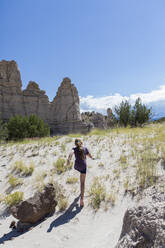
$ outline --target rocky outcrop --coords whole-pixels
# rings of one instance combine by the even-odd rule
[[[117,122],[117,120],[114,114],[113,113],[111,108],[108,108],[107,110],[107,114],[106,123],[108,128],[114,127]]]
[[[21,89],[22,85],[21,77],[17,65],[15,61],[8,61],[2,60],[0,63],[0,112],[4,121],[8,121],[10,117],[16,114],[20,114],[21,115],[23,114],[22,93]]]
[[[85,112],[81,114],[82,120],[90,125],[91,127],[101,129],[105,129],[113,127],[116,123],[116,119],[112,112],[112,111],[109,107],[107,110],[107,116],[100,113],[94,111],[90,112]]]
[[[133,208],[127,210],[124,217],[122,230],[120,238],[118,243],[115,248],[165,248],[165,193],[162,193],[157,194],[153,194],[151,203],[148,201],[145,202],[148,204],[141,204],[137,207]],[[150,194],[147,192],[148,196]]]
[[[51,104],[50,108],[51,116],[51,122],[50,124],[52,127],[55,126],[54,132],[60,133],[60,130],[63,130],[63,133],[74,132],[86,132],[87,130],[87,125],[81,121],[80,109],[79,105],[80,105],[79,99],[78,92],[74,84],[72,84],[70,79],[66,77],[63,80],[52,103]]]
[[[23,91],[23,101],[24,111],[23,115],[27,115],[28,116],[31,114],[35,114],[40,118],[46,122],[49,122],[49,106],[50,108],[49,100],[47,95],[45,95],[45,91],[41,90],[40,90],[39,86],[36,82],[30,81],[26,89],[24,90]]]
[[[57,203],[55,200],[55,190],[52,184],[48,184],[44,189],[43,192],[38,192],[32,197],[24,201],[23,200],[20,204],[11,207],[11,214],[22,223],[33,224],[37,222],[43,218],[47,215],[54,213]]]
[[[18,114],[24,116],[28,116],[34,114],[49,124],[53,133],[60,133],[62,134],[72,132],[87,132],[89,129],[88,125],[81,120],[79,99],[78,92],[76,88],[71,82],[70,78],[64,78],[57,92],[56,96],[52,102],[50,102],[44,90],[40,90],[39,86],[36,82],[30,81],[26,89],[21,91],[22,83],[21,78],[19,70],[15,61],[8,61],[2,60],[0,63],[0,113],[4,121],[8,121],[11,116]]]
[[[93,112],[85,112],[81,114],[82,120],[90,125],[95,128],[102,129],[106,129],[107,127],[106,116],[105,116],[102,114],[97,112],[91,111]]]

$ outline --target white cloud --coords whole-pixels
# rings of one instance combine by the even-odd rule
[[[161,85],[159,89],[158,90],[154,90],[148,93],[139,93],[130,95],[130,100],[131,100],[135,101],[139,96],[142,99],[143,103],[147,104],[149,103],[156,102],[160,101],[165,100],[165,85]]]
[[[112,95],[100,97],[95,97],[90,95],[86,97],[80,97],[81,111],[81,112],[86,111],[90,111],[92,110],[104,113],[106,110],[109,107],[113,109],[115,105],[116,105],[120,104],[122,100],[127,100],[131,103],[134,103],[137,98],[140,97],[142,100],[142,102],[148,105],[152,106],[152,104],[158,103],[159,106],[159,102],[165,101],[165,85],[161,85],[158,90],[154,90],[148,93],[140,93],[132,94],[129,96],[123,96],[118,93]]]

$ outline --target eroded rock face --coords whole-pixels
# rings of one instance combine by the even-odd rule
[[[165,193],[160,194],[155,194],[151,197],[153,198],[151,204],[141,205],[135,208],[129,209],[126,212],[124,217],[122,230],[120,238],[118,243],[115,248],[165,248]]]
[[[36,82],[30,81],[28,84],[27,88],[24,90],[23,91],[23,96],[24,114],[25,115],[29,116],[30,114],[34,114],[36,115],[43,120],[47,122],[48,122],[49,118],[49,100],[47,96],[45,95],[45,91],[41,90],[40,90],[39,86]]]
[[[15,61],[7,61],[3,60],[1,61],[0,62],[0,112],[2,116],[2,119],[6,121],[12,116],[16,114],[17,114],[23,115],[22,92],[21,90],[22,84],[21,78],[19,70]]]
[[[51,112],[53,116],[52,120],[56,122],[75,121],[80,121],[81,119],[79,107],[79,99],[78,92],[74,84],[71,84],[71,80],[68,78],[64,78],[62,82],[52,103],[51,104]]]
[[[76,88],[69,78],[64,78],[62,82],[52,103],[51,104],[50,110],[51,114],[51,121],[55,126],[56,130],[55,130],[58,134],[63,129],[63,133],[76,132],[86,132],[88,128],[86,124],[81,121],[80,107],[79,105],[80,103],[77,89]]]
[[[19,70],[15,61],[8,61],[2,60],[0,63],[0,112],[3,120],[7,121],[13,116],[17,114],[24,116],[28,116],[32,114],[36,115],[43,120],[48,123],[54,133],[61,133],[61,134],[73,132],[87,132],[89,128],[81,119],[78,93],[76,88],[71,82],[70,78],[64,78],[57,92],[56,96],[51,104],[44,90],[40,90],[39,86],[36,82],[30,81],[26,89],[21,91],[22,83],[21,78]]]
[[[25,223],[34,224],[46,216],[46,215],[54,213],[57,203],[55,200],[55,190],[52,184],[48,184],[44,189],[42,193],[38,192],[32,197],[26,200],[15,206],[11,207],[11,214],[16,218],[22,223]]]

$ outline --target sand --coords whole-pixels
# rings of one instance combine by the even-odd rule
[[[136,202],[128,195],[124,197],[124,190],[123,183],[126,177],[134,173],[132,169],[126,170],[120,170],[120,175],[117,177],[113,171],[120,168],[120,158],[121,154],[129,155],[130,149],[130,144],[125,142],[126,137],[122,135],[106,137],[99,136],[82,137],[85,146],[89,149],[91,153],[96,159],[95,160],[87,159],[88,168],[86,180],[85,205],[82,209],[79,206],[79,201],[78,197],[80,192],[79,187],[79,181],[72,185],[66,183],[67,177],[77,177],[79,180],[79,173],[72,168],[72,169],[60,175],[53,174],[53,180],[59,183],[64,189],[66,197],[68,201],[68,206],[65,211],[59,212],[57,207],[56,213],[52,216],[39,223],[29,231],[22,233],[18,233],[9,229],[9,225],[14,218],[10,215],[6,216],[4,210],[6,207],[2,202],[0,205],[0,243],[6,247],[19,248],[40,247],[55,248],[82,248],[86,247],[91,248],[113,248],[119,239],[122,227],[123,217],[125,212],[128,207],[135,206]],[[15,188],[10,192],[19,191],[23,191],[25,199],[33,195],[39,182],[39,175],[46,171],[45,183],[48,182],[52,175],[53,164],[60,156],[66,159],[74,144],[74,138],[62,137],[56,140],[52,138],[52,142],[34,142],[26,144],[4,145],[0,145],[0,194],[3,195],[10,191],[8,177],[11,172],[14,162],[22,160],[27,165],[32,163],[36,166],[32,176],[23,178],[24,184]],[[93,180],[97,175],[106,188],[107,193],[114,192],[116,199],[114,207],[111,203],[102,203],[98,211],[94,211],[88,202],[90,201],[89,190],[92,184]],[[134,163],[133,157],[128,163]]]

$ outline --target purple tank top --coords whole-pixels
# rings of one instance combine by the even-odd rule
[[[85,159],[83,160],[80,156],[78,150],[78,148],[76,147],[74,148],[73,148],[75,156],[75,161],[74,168],[79,171],[85,170],[86,168],[86,155],[90,154],[89,153],[88,149],[85,147],[83,147],[84,155],[85,155]]]

